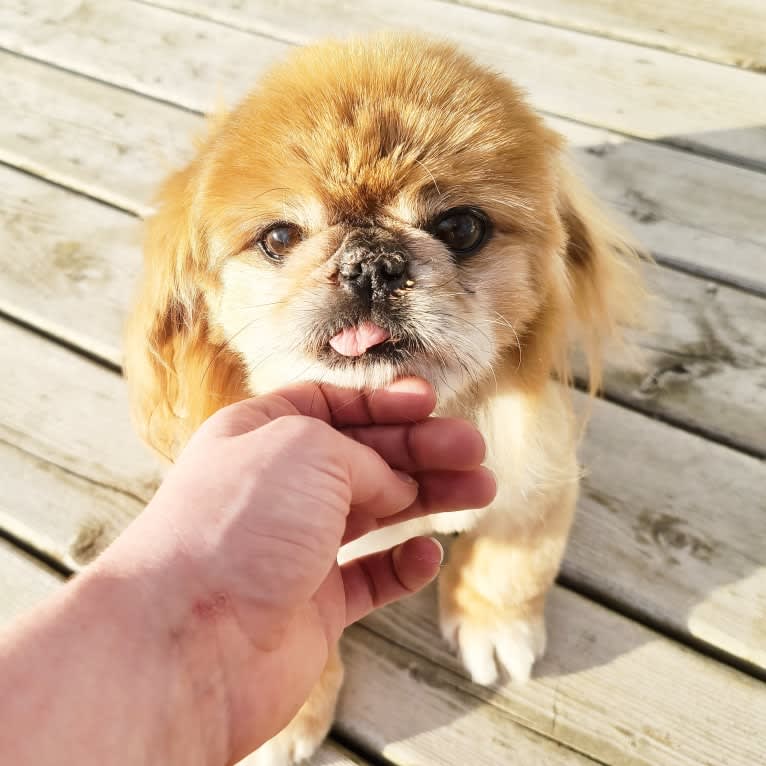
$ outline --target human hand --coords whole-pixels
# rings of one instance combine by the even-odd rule
[[[405,380],[372,395],[304,384],[233,405],[216,414],[198,431],[143,514],[98,561],[93,572],[130,572],[131,588],[138,580],[146,597],[147,621],[158,641],[167,643],[194,688],[204,688],[197,720],[226,733],[224,763],[236,760],[272,736],[289,721],[307,697],[344,627],[375,608],[420,589],[436,575],[442,555],[437,543],[423,537],[340,567],[335,561],[341,544],[376,528],[424,514],[484,506],[496,492],[492,475],[479,465],[485,455],[482,437],[463,420],[426,419],[435,405],[433,390],[423,381]]]

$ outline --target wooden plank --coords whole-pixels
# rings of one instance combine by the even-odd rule
[[[766,175],[646,142],[625,140],[612,134],[556,119],[548,119],[552,126],[563,134],[573,147],[573,158],[591,188],[610,206],[621,213],[623,221],[642,246],[653,252],[660,261],[677,265],[690,271],[762,294],[766,293],[765,247],[766,243],[766,218],[762,214],[766,201]]]
[[[368,761],[362,759],[362,757],[331,741],[326,741],[319,751],[310,759],[307,766],[367,766]]]
[[[666,50],[757,71],[766,71],[766,47],[763,42],[766,31],[766,6],[759,0],[719,0],[714,3],[699,3],[691,0],[644,0],[632,4],[618,0],[579,0],[576,4],[562,0],[457,0],[460,4],[511,15],[517,17]]]
[[[563,567],[566,579],[661,626],[702,641],[766,670],[766,552],[764,541],[766,463],[601,401],[592,404],[592,417],[580,453],[586,472],[578,510]],[[590,405],[582,395],[577,402],[583,408]]]
[[[0,497],[0,526],[72,569],[102,549],[140,511],[151,496],[160,476],[156,462],[132,431],[123,381],[115,374],[10,323],[0,322],[0,358],[15,360],[6,366],[0,380],[0,462],[3,466],[3,491]]]
[[[125,209],[144,214],[149,212],[152,195],[163,176],[192,154],[192,136],[201,130],[203,121],[199,116],[145,98],[14,55],[0,52],[0,91],[3,95],[4,114],[0,124],[0,160],[60,184],[66,185]]]
[[[766,623],[766,573],[760,529],[764,509],[761,489],[766,483],[766,464],[604,402],[595,403],[593,422],[582,453],[589,472],[564,569],[566,576],[681,634],[699,639],[744,660],[766,668],[763,627]],[[122,382],[117,376],[16,326],[0,322],[0,348],[9,355],[15,349],[18,362],[0,378],[0,435],[7,447],[2,459],[8,461],[10,482],[0,505],[0,523],[45,552],[71,565],[98,551],[150,496],[158,475],[153,460],[131,432]],[[637,479],[639,471],[650,479]]]
[[[363,623],[386,640],[422,655],[455,673],[454,685],[490,702],[518,721],[604,763],[626,766],[748,766],[766,761],[766,743],[761,735],[766,719],[766,694],[762,683],[693,652],[625,618],[565,589],[555,588],[548,605],[549,646],[532,682],[521,686],[510,683],[489,689],[470,684],[460,665],[437,636],[434,594],[424,593],[369,616]]]
[[[644,270],[653,299],[649,331],[628,333],[629,341],[635,345],[633,357],[614,354],[605,367],[605,389],[608,395],[644,412],[662,417],[759,457],[766,457],[766,431],[761,415],[766,408],[766,303],[764,299],[669,270],[648,267]],[[581,362],[574,368],[582,377],[587,373]]]
[[[64,339],[113,363],[119,363],[122,328],[140,266],[139,252],[141,233],[137,219],[108,207],[72,194],[27,175],[0,166],[0,255],[3,277],[0,281],[0,310]]]
[[[52,4],[44,0],[9,0],[0,6],[0,45],[7,50],[50,62],[65,68],[198,111],[209,111],[221,102],[231,103],[239,98],[265,68],[290,47],[284,42],[252,36],[232,29],[219,28],[198,20],[184,18],[147,4],[117,0],[65,0]]]
[[[13,619],[41,601],[58,587],[61,581],[59,577],[30,557],[26,555],[5,540],[0,539],[0,626],[6,625]]]
[[[0,53],[0,91],[4,92],[5,119],[0,122],[0,160],[142,215],[150,211],[151,194],[170,166],[178,166],[192,155],[192,136],[203,130],[203,118],[131,93],[9,54]],[[600,197],[622,212],[627,223],[642,244],[685,266],[766,293],[766,219],[761,213],[766,203],[766,175],[643,142],[627,140],[616,134],[551,117],[550,123],[572,143],[576,160]]]
[[[516,764],[548,766],[594,764],[592,760],[557,743],[521,725],[506,712],[475,694],[471,689],[460,685],[454,674],[425,657],[405,649],[360,626],[348,629],[342,642],[342,652],[347,668],[346,680],[337,713],[336,728],[347,738],[382,756],[389,762],[411,766],[455,765],[494,766],[501,764]]]
[[[30,557],[24,554],[4,540],[0,539],[0,628],[8,625],[11,621],[49,596],[62,584],[62,580]],[[309,766],[366,766],[367,761],[329,740],[311,760]],[[561,761],[561,763],[578,764],[582,761]],[[530,739],[536,735],[529,733]]]
[[[368,766],[368,761],[344,748],[330,740],[326,741],[310,760],[306,762],[306,766]],[[240,762],[241,766],[246,766],[248,758]]]
[[[164,0],[164,4],[277,37],[254,36],[228,26],[212,26],[202,19],[174,14],[143,4],[67,0],[53,7],[42,0],[11,0],[0,9],[0,46],[204,112],[222,97],[227,101],[239,99],[268,61],[285,50],[279,38],[301,43],[318,35],[360,33],[384,25],[439,33],[458,42],[482,61],[509,74],[530,93],[534,104],[542,110],[641,137],[651,138],[730,158],[757,167],[766,168],[766,136],[762,128],[766,114],[763,96],[763,80],[758,74],[681,56],[431,0],[414,4],[399,0],[339,5],[327,0],[312,4],[311,15],[295,0],[266,4],[250,0]]]
[[[140,223],[136,219],[10,169],[0,167],[0,260],[6,276],[0,283],[0,310],[24,320],[112,362],[119,363],[122,327],[139,265]],[[678,421],[756,454],[766,454],[766,435],[757,416],[766,406],[764,349],[760,330],[766,319],[766,301],[736,290],[708,285],[705,281],[664,269],[650,270],[651,286],[658,299],[653,313],[654,331],[634,334],[642,351],[642,364],[617,356],[607,369],[606,391],[642,410]]]

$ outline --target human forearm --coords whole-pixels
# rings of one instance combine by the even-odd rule
[[[211,647],[179,641],[148,605],[149,590],[141,587],[142,578],[115,576],[106,565],[83,574],[15,626],[13,632],[0,637],[0,664],[4,675],[0,707],[2,761],[21,766],[49,763],[108,764],[182,764],[190,766],[225,763],[225,725],[214,719],[226,709],[214,698],[221,685],[201,683]]]

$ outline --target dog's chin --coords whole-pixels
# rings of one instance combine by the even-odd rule
[[[254,369],[250,377],[250,386],[253,392],[261,392],[297,382],[312,382],[332,385],[355,390],[374,390],[384,388],[399,379],[410,376],[425,379],[433,385],[440,405],[448,402],[466,391],[476,379],[476,375],[469,375],[465,367],[448,363],[439,363],[422,354],[406,354],[394,349],[378,348],[357,357],[345,357],[331,350],[320,354],[304,354],[298,358],[263,364]]]
[[[436,392],[439,403],[443,404],[462,394],[475,380],[467,375],[464,369],[441,365],[427,359],[415,357],[407,360],[400,360],[380,354],[365,358],[324,360],[318,363],[316,381],[358,390],[373,390],[383,388],[404,377],[416,377],[424,379],[431,383]]]

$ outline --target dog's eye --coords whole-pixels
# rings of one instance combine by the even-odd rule
[[[281,223],[273,226],[266,231],[261,237],[258,244],[267,256],[274,260],[279,261],[293,248],[302,240],[300,228],[292,224]]]
[[[458,256],[465,256],[475,251],[485,242],[488,229],[486,216],[479,211],[468,208],[457,208],[448,211],[435,220],[430,232]]]

